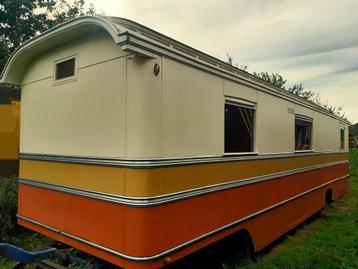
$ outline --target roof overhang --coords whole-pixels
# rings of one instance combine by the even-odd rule
[[[85,16],[66,22],[47,31],[31,39],[20,46],[9,58],[2,72],[0,83],[5,83],[9,84],[20,85],[24,73],[28,65],[32,59],[43,52],[52,48],[64,42],[63,40],[67,41],[75,38],[89,31],[93,31],[93,29],[98,28],[105,30],[113,39],[115,43],[119,43],[119,35],[118,37],[119,30],[114,27],[109,21],[101,17]]]

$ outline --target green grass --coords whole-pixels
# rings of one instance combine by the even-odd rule
[[[256,262],[250,261],[245,265],[240,264],[231,268],[250,269],[274,269],[278,268],[287,269],[309,268],[320,269],[340,268],[349,269],[358,268],[358,149],[350,151],[350,191],[342,198],[320,212],[320,216],[297,230],[293,235],[286,236],[283,242],[273,247],[269,253],[260,258]]]

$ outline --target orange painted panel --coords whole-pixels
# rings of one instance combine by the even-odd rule
[[[154,255],[239,219],[329,181],[347,174],[347,164],[318,170],[217,192],[148,208],[135,208],[39,188],[20,184],[19,203],[19,214],[29,218],[125,254],[136,256],[147,256]],[[344,179],[335,183],[317,190],[307,195],[243,222],[235,227],[224,231],[171,255],[171,259],[175,260],[222,237],[235,231],[240,228],[245,228],[252,234],[256,248],[260,249],[305,219],[324,206],[326,189],[332,186],[334,198],[339,198],[346,190],[348,180]],[[136,263],[125,261],[119,258],[108,257],[108,253],[91,249],[57,234],[55,239],[68,243],[116,264],[130,268],[157,268],[163,261],[144,263]],[[27,227],[35,228],[26,222],[19,221]]]
[[[32,219],[58,229],[99,244],[110,247],[115,250],[123,251],[124,247],[124,211],[123,206],[119,206],[113,203],[105,203],[101,201],[80,196],[67,194],[55,191],[19,184],[19,215]]]
[[[159,207],[145,208],[126,208],[126,226],[130,226],[134,228],[126,231],[126,250],[130,253],[136,253],[136,255],[152,255],[196,237],[204,233],[227,224],[275,204],[313,188],[323,183],[320,179],[326,173],[333,173],[331,168],[326,172],[324,168],[320,170],[321,172],[314,171],[249,185],[243,187],[235,188],[223,191],[179,201],[175,203],[170,203]],[[343,176],[347,165],[343,164],[333,168],[340,172],[340,176]],[[138,246],[135,242],[146,236],[149,233],[150,238]],[[333,177],[327,177],[322,180],[327,182],[335,178]],[[320,198],[324,201],[324,196]],[[168,238],[168,234],[172,235]]]

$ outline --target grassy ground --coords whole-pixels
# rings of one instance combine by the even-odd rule
[[[221,269],[304,269],[327,269],[334,268],[349,269],[358,268],[358,150],[354,150],[350,152],[350,191],[342,198],[320,212],[320,214],[312,218],[296,229],[288,235],[280,239],[264,251],[256,261],[243,258],[235,249],[236,243],[230,239],[223,244],[219,244],[215,246],[208,252],[203,255],[194,254],[193,258],[176,265],[171,268],[187,268],[204,269],[202,268]],[[19,235],[7,238],[6,240],[11,243],[28,249],[32,249],[50,242],[46,238],[40,235],[20,230]],[[13,263],[4,259],[0,259],[0,269],[9,269]]]

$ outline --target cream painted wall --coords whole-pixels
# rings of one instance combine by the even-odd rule
[[[127,62],[127,135],[126,156],[129,158],[149,158],[161,156],[161,115],[162,105],[161,101],[162,93],[162,70],[157,77],[154,73],[154,66],[156,63],[161,65],[161,58],[153,59],[137,57],[131,59],[129,58]]]
[[[290,152],[294,152],[294,113],[313,118],[313,149],[317,151],[330,150],[337,150],[339,146],[339,122],[330,117],[240,84],[229,81],[165,58],[150,59],[137,56],[133,57],[120,50],[108,35],[98,32],[94,35],[80,38],[43,54],[35,59],[26,72],[22,82],[21,141],[20,152],[106,157],[133,158],[181,157],[224,155],[224,110],[225,96],[240,98],[256,103],[256,129],[255,150],[260,154]],[[77,58],[77,76],[75,80],[61,84],[54,83],[53,74],[55,61],[75,54]],[[154,63],[160,64],[162,70],[158,76],[153,75]],[[348,145],[348,131],[345,138]]]
[[[339,150],[340,142],[339,138],[340,126],[339,121],[332,118],[326,115],[314,111],[313,126],[313,137],[314,145],[313,149],[316,151],[324,151],[328,150],[335,151]]]
[[[48,51],[40,56],[35,58],[28,67],[23,77],[21,85],[25,84],[53,76],[53,65],[55,61],[74,55],[78,55],[78,68],[83,68],[90,65],[99,64],[103,63],[105,61],[122,57],[129,54],[119,49],[113,42],[113,39],[107,34],[103,32],[96,32],[95,34],[88,35],[66,43],[60,47]]]
[[[163,65],[162,130],[162,157],[179,157],[214,155],[224,155],[224,108],[225,96],[231,96],[256,103],[256,128],[255,151],[261,154],[295,152],[295,115],[303,115],[314,119],[313,134],[313,149],[320,151],[337,149],[339,144],[339,130],[338,121],[330,117],[317,112],[321,117],[315,117],[314,111],[307,108],[228,80],[222,80],[205,72],[199,71],[164,58]],[[321,135],[321,125],[324,125],[331,135]]]
[[[165,58],[163,60],[163,86],[162,109],[162,156],[165,157],[219,155],[223,153],[224,143],[224,106],[223,79],[222,79]]]
[[[257,90],[248,87],[231,81],[225,80],[224,81],[224,95],[230,97],[234,97],[246,100],[255,103],[257,103],[258,99],[258,95]]]
[[[74,155],[112,157],[124,157],[126,141],[125,125],[126,105],[126,55],[113,42],[109,37],[101,34],[80,39],[50,51],[37,58],[28,69],[23,80],[22,95],[20,152]],[[54,61],[71,55],[77,55],[78,65],[76,80],[58,85],[54,84],[53,76]]]
[[[295,112],[295,114],[300,115],[302,115],[310,118],[313,119],[314,115],[314,111],[311,109],[295,104],[294,103],[294,107],[293,105]]]
[[[294,151],[294,114],[289,113],[289,108],[293,108],[293,104],[289,102],[266,93],[258,92],[258,103],[256,113],[256,151],[261,154],[269,153],[292,152]]]

